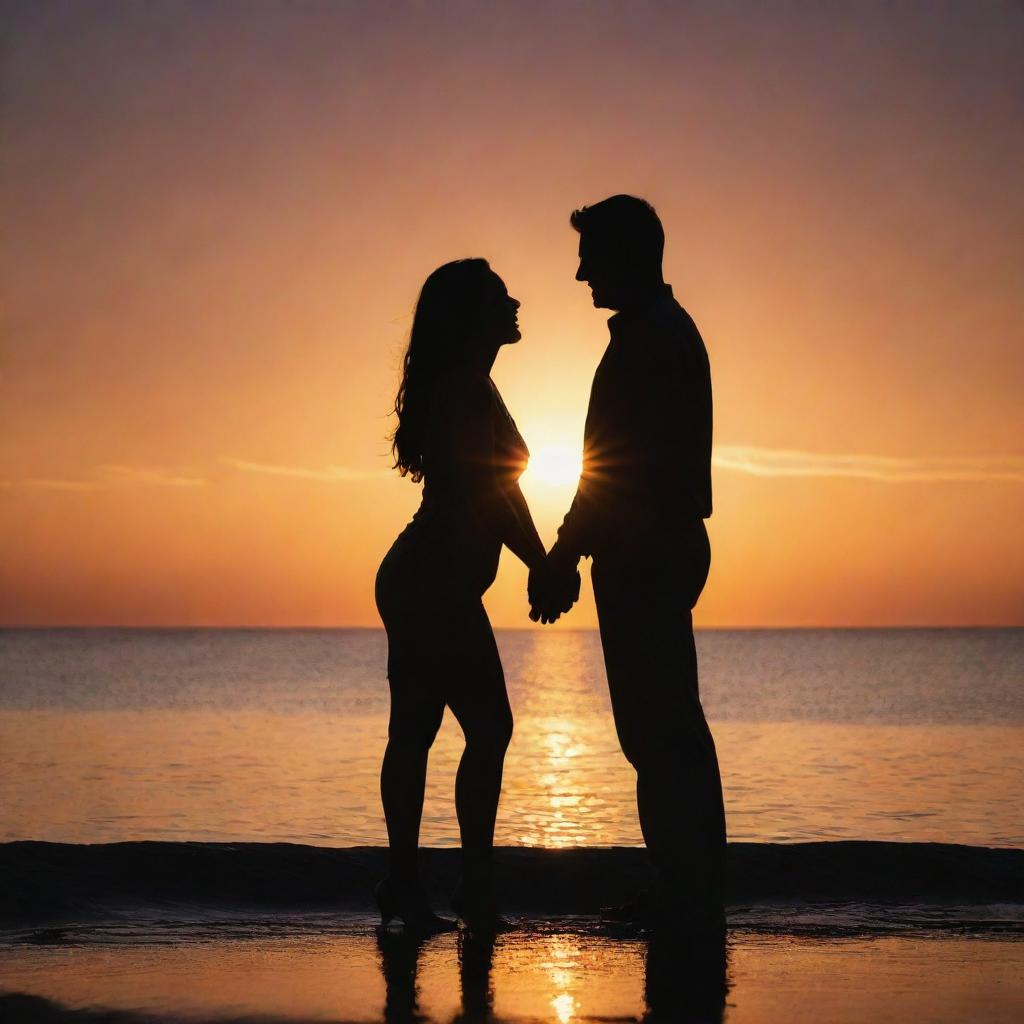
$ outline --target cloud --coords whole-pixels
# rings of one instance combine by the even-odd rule
[[[843,477],[889,483],[922,482],[1024,482],[1024,455],[984,456],[898,457],[850,453],[826,453],[736,445],[719,445],[714,448],[712,462],[718,468],[763,477]],[[75,479],[34,477],[0,480],[0,490],[38,490],[84,492],[126,485],[192,488],[208,485],[207,479],[156,466],[137,466],[107,463],[94,467],[86,477]],[[363,482],[390,478],[394,473],[389,469],[357,469],[336,465],[318,467],[265,463],[222,456],[219,462],[242,472],[332,483]]]
[[[846,453],[821,453],[784,449],[724,445],[715,447],[711,461],[717,467],[765,477],[845,477],[892,483],[961,481],[966,482],[1024,482],[1024,456],[1014,455],[993,456],[899,457]]]
[[[42,478],[24,478],[17,480],[6,480],[0,481],[0,486],[4,489],[28,489],[51,490],[82,491],[99,489],[102,484],[94,480],[81,480]]]
[[[371,470],[362,470],[341,466],[327,466],[320,468],[313,468],[300,466],[262,463],[226,457],[221,457],[220,462],[246,472],[275,475],[328,482],[346,482],[382,479],[392,475],[392,471],[387,469]]]
[[[207,481],[202,478],[182,475],[159,467],[135,466],[112,464],[103,464],[94,471],[110,483],[135,483],[160,486],[183,487],[193,487],[205,485]]]
[[[207,481],[202,478],[184,475],[157,466],[133,466],[118,464],[105,464],[91,468],[88,477],[77,479],[43,478],[28,478],[0,481],[0,488],[7,489],[78,491],[92,491],[122,484],[171,487],[194,487],[206,485]]]

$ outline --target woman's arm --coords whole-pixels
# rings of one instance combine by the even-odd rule
[[[545,558],[545,548],[533,521],[528,505],[517,480],[506,493],[519,522],[521,536],[526,542],[523,555],[509,544],[510,549],[530,568],[536,568]]]
[[[494,431],[494,402],[489,381],[480,374],[462,372],[450,374],[435,396],[440,446],[450,456],[453,475],[480,516],[497,537],[531,569],[543,563],[545,551],[519,487],[503,481],[497,465]]]

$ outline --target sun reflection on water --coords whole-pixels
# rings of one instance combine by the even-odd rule
[[[573,1016],[577,1005],[575,999],[566,992],[552,999],[552,1007],[558,1019],[562,1024],[566,1024]]]
[[[580,949],[578,943],[570,936],[553,936],[548,939],[548,958],[542,961],[540,966],[547,974],[555,991],[550,1000],[550,1005],[560,1024],[567,1024],[576,1014],[579,1004],[572,991],[579,983]]]
[[[523,844],[553,848],[565,848],[585,841],[586,834],[579,820],[590,812],[587,802],[593,783],[588,785],[579,760],[589,751],[582,734],[581,723],[564,717],[535,719],[530,723],[536,757],[537,771],[531,787],[537,812],[529,815],[529,822],[534,828],[518,837]]]
[[[609,793],[632,791],[630,771],[618,748],[602,678],[597,686],[593,678],[595,638],[586,632],[564,632],[551,644],[523,644],[509,661],[509,671],[519,679],[518,692],[512,695],[516,727],[506,773],[501,819],[505,806],[515,806],[517,818],[513,841],[521,845],[563,849],[589,843],[611,843]]]

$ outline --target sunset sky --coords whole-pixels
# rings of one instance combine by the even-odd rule
[[[332,2],[56,3],[2,3],[2,350],[0,354],[0,623],[13,624],[378,625],[371,592],[377,563],[416,507],[419,487],[389,471],[389,414],[417,291],[433,267],[459,256],[486,256],[521,303],[522,343],[502,351],[493,376],[538,461],[554,467],[578,453],[591,376],[607,340],[606,315],[575,280],[577,237],[567,222],[573,208],[623,190],[649,198],[667,227],[666,276],[702,331],[711,357],[716,411],[712,577],[695,616],[698,626],[1024,624],[1024,5],[1010,1],[891,3]],[[526,626],[525,571],[507,551],[487,604],[496,626]],[[550,543],[574,485],[534,476],[523,483],[543,536]],[[566,626],[595,623],[589,586]]]

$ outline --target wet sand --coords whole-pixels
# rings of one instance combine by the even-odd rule
[[[600,935],[572,921],[551,922],[501,936],[492,944],[449,933],[418,944],[395,932],[380,937],[368,920],[310,919],[285,926],[268,922],[98,927],[0,947],[0,990],[10,994],[0,997],[0,1020],[36,1022],[224,1021],[257,1017],[294,1021],[427,1021],[479,1020],[568,1022],[605,1020],[726,1021],[730,1024],[890,1021],[1015,1023],[1024,1009],[1024,942],[983,936],[932,938],[915,935],[849,938],[732,933],[723,953]]]

